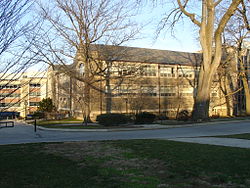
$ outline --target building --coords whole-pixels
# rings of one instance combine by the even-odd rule
[[[47,72],[25,72],[27,73],[5,74],[1,74],[0,79],[0,112],[17,112],[21,117],[25,117],[29,114],[34,112],[37,110],[38,104],[42,99],[47,97]]]
[[[199,53],[191,53],[171,51],[118,46],[98,45],[93,45],[91,50],[92,52],[91,62],[87,66],[81,59],[81,54],[77,53],[74,63],[70,65],[57,65],[49,68],[48,75],[49,90],[51,91],[49,95],[53,100],[58,111],[81,118],[86,111],[86,102],[90,103],[89,106],[92,120],[95,120],[96,115],[108,112],[125,113],[136,113],[142,111],[152,112],[161,115],[165,115],[171,118],[176,118],[181,111],[186,110],[191,112],[193,107],[194,99],[196,91],[197,77],[199,70],[199,66],[202,60],[202,55]],[[235,82],[237,75],[237,69],[236,62],[228,59],[222,64],[225,68],[220,72],[215,75],[211,94],[210,115],[221,116],[229,115],[233,113],[233,97],[226,95],[226,93],[230,92],[236,88],[229,87],[231,83],[225,85],[224,82],[228,75],[232,78],[230,82]],[[86,77],[89,81],[86,85]],[[88,95],[90,99],[87,100]],[[87,92],[86,88],[89,88]]]

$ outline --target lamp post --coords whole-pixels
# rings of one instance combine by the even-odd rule
[[[125,105],[126,110],[126,114],[128,114],[128,98],[125,98],[125,102],[126,106]]]
[[[27,107],[28,103],[26,99],[24,102],[24,115],[25,119],[27,115]]]

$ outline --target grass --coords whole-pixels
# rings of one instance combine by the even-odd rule
[[[108,126],[106,126],[100,125],[96,123],[88,123],[88,125],[86,126],[82,124],[82,120],[72,119],[64,119],[62,120],[47,120],[37,121],[37,125],[47,128],[59,128],[76,129],[100,129],[121,128],[125,128],[134,127],[130,125]],[[34,120],[29,122],[32,124],[34,124]]]
[[[75,124],[69,124],[71,123],[67,124],[62,123],[56,124],[37,124],[40,126],[47,128],[57,128],[74,129],[110,129],[121,128],[125,128],[134,127],[132,126],[127,125],[113,126],[105,126],[97,124],[94,124],[90,125],[92,124],[85,126],[86,125],[82,125],[82,121],[81,123]]]
[[[132,127],[134,126],[123,125],[125,126],[113,126],[107,127],[109,126],[104,126],[96,124],[90,124],[87,126],[83,126],[82,124],[82,120],[75,119],[69,118],[71,119],[55,120],[47,120],[37,121],[37,125],[42,126],[48,128],[58,128],[77,129],[102,129],[117,128],[126,127],[124,128]],[[196,123],[192,121],[188,121],[168,120],[163,120],[161,121],[159,120],[155,123],[158,123],[162,125],[162,126],[167,125],[176,125],[191,124]],[[210,119],[210,122],[223,121],[242,120],[249,120],[249,117],[236,117],[232,118],[222,118]],[[35,122],[33,120],[28,123],[34,124],[33,123]]]
[[[42,125],[40,126],[45,125],[56,125],[65,124],[80,123],[83,121],[81,120],[80,120],[72,118],[67,118],[69,119],[55,120],[39,120],[37,121],[37,125]],[[34,121],[35,120],[31,121],[29,121],[33,123]]]
[[[29,144],[0,146],[0,188],[12,188],[14,187],[23,188],[79,188],[117,187],[122,188],[153,188],[162,187],[185,188],[194,187],[198,188],[225,187],[250,187],[250,150],[246,149],[204,145],[156,140],[132,140],[128,141],[85,142],[38,144]]]
[[[246,133],[242,134],[238,134],[232,135],[227,135],[223,136],[225,135],[221,136],[217,136],[215,137],[229,138],[230,138],[245,139],[250,140],[250,133]]]
[[[207,121],[197,122],[192,121],[191,119],[187,121],[181,121],[172,119],[166,120],[162,120],[162,121],[160,120],[157,122],[163,125],[177,125],[190,124],[194,124],[194,123],[196,124],[210,122],[218,122],[229,121],[246,120],[250,120],[250,119],[247,115],[246,117],[227,117],[215,118],[211,118]]]

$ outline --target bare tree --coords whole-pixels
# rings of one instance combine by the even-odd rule
[[[249,9],[246,8],[249,7],[250,3],[249,1],[241,1],[241,3],[237,10],[235,14],[231,19],[225,29],[224,36],[223,35],[224,39],[225,46],[227,46],[231,48],[231,53],[236,54],[235,59],[239,67],[239,77],[241,80],[244,89],[246,108],[246,114],[250,116],[250,91],[248,83],[248,73],[245,67],[244,57],[246,54],[246,49],[244,49],[244,44],[250,37],[249,16]]]
[[[199,31],[199,39],[202,49],[203,57],[203,61],[201,65],[199,73],[197,90],[194,104],[192,116],[194,120],[203,120],[209,118],[209,108],[211,88],[213,78],[216,71],[220,64],[222,55],[222,34],[228,22],[239,6],[242,1],[240,0],[234,0],[225,2],[222,0],[214,1],[216,0],[205,0],[199,1],[183,0],[176,0],[176,8],[171,11],[170,12],[167,17],[162,20],[163,29],[172,18],[171,25],[173,28],[179,20],[184,17],[188,18],[194,25],[198,27]],[[221,5],[227,3],[226,10],[219,18],[217,23],[215,19],[219,9]],[[200,4],[201,9],[194,8],[194,3]]]
[[[100,79],[95,79],[100,75],[107,71],[108,66],[103,66],[103,61],[97,57],[99,57],[97,46],[97,44],[120,45],[130,40],[134,39],[136,34],[138,33],[138,29],[135,24],[131,21],[131,17],[134,16],[131,9],[131,5],[130,1],[123,1],[119,0],[115,1],[109,0],[92,0],[88,1],[80,0],[53,0],[51,5],[41,4],[39,6],[43,17],[47,22],[41,37],[34,44],[35,48],[34,53],[38,52],[45,62],[50,63],[53,67],[56,63],[64,67],[63,72],[68,74],[73,78],[84,83],[84,95],[86,114],[84,118],[86,122],[90,120],[90,95],[91,89],[99,90],[101,92],[106,92],[95,86],[95,83],[102,81],[107,80],[107,76]],[[69,69],[68,64],[74,62],[75,68]],[[79,74],[80,69],[81,69],[81,73]]]
[[[0,80],[2,81],[0,90],[1,94],[0,100],[1,104],[5,104],[5,99],[10,101],[9,105],[4,107],[2,105],[1,111],[4,111],[13,106],[17,105],[22,99],[18,96],[17,92],[21,86],[15,83],[16,79],[21,79],[22,75],[28,68],[37,63],[33,58],[37,55],[35,54],[31,55],[28,53],[31,46],[29,42],[26,39],[26,34],[36,26],[36,23],[30,21],[29,12],[33,4],[33,0],[11,0],[7,1],[0,1],[0,58],[1,62],[0,73]],[[9,88],[7,93],[5,88]],[[32,38],[29,39],[32,40]]]

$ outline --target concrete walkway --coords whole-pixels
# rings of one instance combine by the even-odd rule
[[[14,128],[0,128],[0,145],[9,144],[34,143],[49,142],[83,141],[119,140],[140,139],[153,139],[172,140],[176,141],[197,143],[236,147],[246,148],[250,148],[250,140],[237,139],[227,138],[214,138],[214,136],[223,135],[239,134],[246,133],[250,133],[250,121],[235,121],[233,122],[219,122],[196,124],[191,124],[179,126],[168,127],[160,125],[146,125],[143,127],[144,129],[137,128],[133,128],[129,130],[122,130],[116,129],[116,131],[102,131],[98,129],[91,132],[87,132],[81,129],[81,131],[74,131],[58,130],[37,130],[37,132],[34,132],[34,126],[21,123],[16,123]]]

